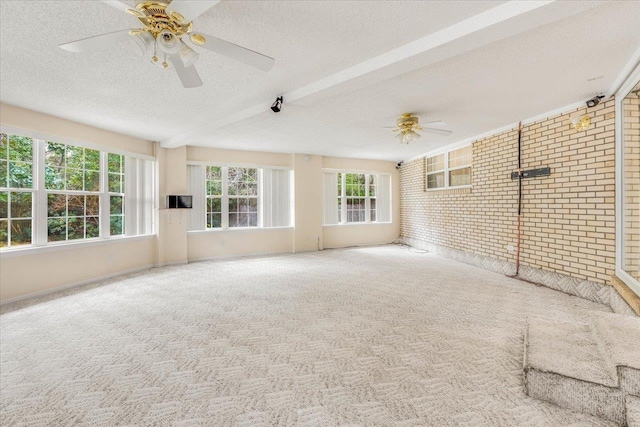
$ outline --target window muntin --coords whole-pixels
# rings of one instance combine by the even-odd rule
[[[364,173],[343,172],[338,174],[338,201],[337,205],[338,213],[338,223],[375,222],[377,217],[376,212],[376,197],[377,185],[376,176]]]
[[[1,133],[0,138],[0,247],[10,247],[28,244],[32,243],[33,215],[33,195],[31,190],[33,186],[33,150],[34,144],[33,139],[20,136]]]
[[[432,189],[465,186],[471,185],[472,153],[472,146],[468,146],[426,158],[426,189]]]
[[[49,193],[47,196],[47,218],[48,242],[94,238],[99,237],[100,228],[99,213],[99,195],[87,195],[56,193]]]
[[[45,156],[45,188],[48,190],[62,190],[75,191],[98,192],[100,189],[100,151],[71,145],[47,142]]]

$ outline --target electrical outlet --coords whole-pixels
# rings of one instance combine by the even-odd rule
[[[514,250],[515,252],[515,247],[512,245],[507,245],[506,247],[507,251],[513,252]]]
[[[110,252],[109,255],[109,261],[114,261],[115,259],[115,254],[112,252]]]
[[[221,239],[220,242],[220,246],[224,246],[225,244],[225,243],[224,239]]]

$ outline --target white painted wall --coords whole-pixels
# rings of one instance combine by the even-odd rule
[[[46,292],[63,287],[153,266],[156,258],[156,239],[152,236],[144,238],[132,238],[114,239],[89,243],[71,243],[43,248],[23,250],[7,253],[0,252],[0,301],[4,302],[27,295]],[[0,124],[14,128],[23,129],[62,138],[65,142],[80,141],[107,149],[119,150],[151,156],[154,150],[153,143],[80,124],[16,107],[0,103]]]
[[[244,256],[299,252],[358,245],[389,243],[399,236],[399,178],[393,162],[338,158],[299,154],[286,154],[228,150],[184,146],[176,149],[163,149],[156,143],[137,139],[0,103],[0,121],[2,125],[59,137],[67,142],[79,141],[108,149],[136,153],[155,158],[157,162],[158,208],[156,213],[157,235],[151,237],[85,242],[13,252],[0,252],[0,303],[30,295],[48,292],[100,278],[159,265],[177,264],[200,260]],[[294,226],[289,228],[238,230],[219,230],[187,232],[188,211],[164,209],[167,194],[188,194],[187,167],[188,163],[267,166],[291,168],[294,172]],[[323,168],[388,172],[392,173],[393,209],[393,222],[388,224],[353,225],[322,227],[322,172]]]

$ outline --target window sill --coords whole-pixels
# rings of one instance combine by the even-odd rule
[[[435,188],[427,189],[424,191],[428,193],[437,192],[461,193],[470,193],[472,189],[472,185],[466,185],[464,186],[447,187]]]
[[[335,227],[354,226],[367,226],[386,225],[390,225],[394,223],[392,222],[353,222],[351,223],[329,224],[323,224],[323,227]]]
[[[31,245],[5,249],[0,250],[0,259],[9,258],[17,256],[30,255],[68,250],[79,249],[113,243],[120,243],[151,239],[156,237],[155,233],[146,235],[126,236],[113,237],[102,239],[100,238],[82,241],[51,243],[46,245],[38,246]]]
[[[209,229],[199,230],[190,230],[186,233],[191,234],[203,234],[210,233],[233,232],[249,232],[277,230],[292,230],[295,228],[292,226],[281,226],[279,227],[238,227],[222,229],[222,228]]]

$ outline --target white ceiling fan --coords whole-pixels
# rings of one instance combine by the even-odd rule
[[[446,126],[446,123],[442,121],[432,121],[424,123],[424,127],[419,124],[419,118],[411,113],[405,113],[396,120],[396,127],[387,127],[387,129],[392,129],[392,132],[397,133],[396,138],[398,142],[408,144],[421,137],[418,131],[444,136],[452,134],[451,130],[440,129],[440,127]]]
[[[200,55],[191,48],[187,41],[196,47],[200,47],[231,58],[264,71],[269,71],[274,63],[274,59],[210,35],[193,31],[193,20],[219,2],[219,0],[156,0],[140,2],[134,7],[121,0],[101,0],[102,2],[137,17],[144,27],[113,32],[60,45],[59,47],[70,52],[83,53],[110,47],[120,42],[128,40],[133,42],[140,48],[143,55],[153,53],[151,61],[167,69],[172,63],[185,89],[202,86],[202,80],[193,65]]]

